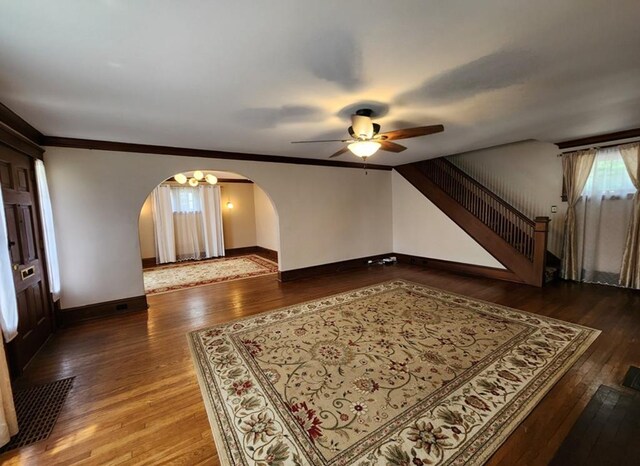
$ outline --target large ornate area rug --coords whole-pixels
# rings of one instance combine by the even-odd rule
[[[194,332],[188,338],[221,463],[231,465],[395,465],[399,466],[483,464],[593,341],[600,331],[403,281],[391,281]]]
[[[174,290],[210,284],[225,281],[254,277],[262,275],[277,273],[278,268],[276,263],[256,255],[242,256],[173,264],[144,270],[144,285],[146,294],[156,294]]]

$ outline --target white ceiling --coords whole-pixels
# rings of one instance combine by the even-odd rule
[[[47,135],[317,158],[325,158],[341,146],[337,144],[290,145],[289,140],[346,137],[349,109],[359,102],[375,101],[383,131],[400,127],[444,123],[445,133],[407,141],[408,150],[398,155],[380,152],[370,159],[372,163],[397,164],[531,138],[557,141],[640,126],[640,1],[636,0],[447,0],[415,1],[205,0],[0,0],[0,100]],[[340,160],[354,160],[349,153]]]

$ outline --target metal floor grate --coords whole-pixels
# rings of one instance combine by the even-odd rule
[[[0,449],[1,453],[28,445],[48,438],[55,424],[68,393],[72,387],[75,376],[49,383],[15,391],[14,398],[19,428],[19,432],[13,437],[9,443]]]
[[[640,368],[633,366],[631,366],[626,374],[622,385],[636,390],[640,391]]]

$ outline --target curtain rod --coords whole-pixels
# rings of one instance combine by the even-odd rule
[[[584,149],[578,149],[578,150],[597,149],[603,149],[615,147],[627,144],[631,144],[635,142],[640,142],[640,137],[636,137],[624,142],[617,142],[612,144],[602,145],[594,145],[574,146],[577,147],[584,147]],[[578,151],[574,148],[574,149],[561,152],[556,156],[560,157],[565,154],[566,154]]]

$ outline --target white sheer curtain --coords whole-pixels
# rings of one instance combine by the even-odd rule
[[[36,160],[35,165],[36,180],[38,192],[44,243],[46,255],[47,270],[49,281],[50,291],[54,301],[59,300],[61,288],[58,257],[51,202],[49,192],[44,163],[40,160]]]
[[[154,229],[156,252],[156,259],[157,263],[176,262],[176,253],[173,214],[171,194],[170,187],[161,185],[155,188],[152,194],[152,213],[154,224]]]
[[[156,257],[158,263],[162,263],[225,256],[222,220],[220,186],[179,187],[161,185],[153,191],[152,204],[156,242]]]
[[[203,238],[206,257],[217,257],[225,255],[224,246],[223,228],[222,224],[221,191],[219,186],[203,186],[199,188],[200,199],[203,215]]]
[[[193,187],[171,187],[174,216],[174,223],[177,259],[181,260],[198,259],[223,256],[224,252],[222,218],[220,203],[220,186],[207,186]]]
[[[197,188],[189,187],[171,187],[175,236],[176,255],[178,260],[202,259],[205,255],[203,241],[203,216],[201,203]]]
[[[576,206],[578,246],[578,267],[581,281],[613,285],[618,285],[628,225],[631,217],[635,188],[629,177],[622,158],[617,148],[599,150],[581,197]]]

